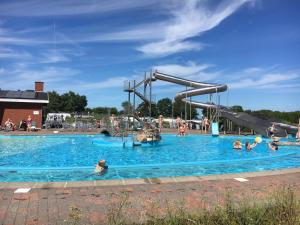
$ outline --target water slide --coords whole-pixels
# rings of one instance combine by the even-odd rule
[[[266,137],[268,136],[268,128],[272,126],[272,122],[267,121],[253,116],[243,112],[241,113],[236,113],[232,111],[226,107],[212,104],[193,101],[190,100],[189,97],[207,94],[211,94],[216,93],[223,92],[227,90],[227,85],[221,84],[217,84],[198,82],[181,78],[155,71],[153,74],[153,78],[156,80],[160,80],[181,85],[188,87],[190,89],[177,93],[176,98],[182,99],[182,101],[192,105],[193,106],[204,109],[207,108],[211,108],[218,109],[221,117],[227,118],[237,125],[253,129],[256,133]],[[280,126],[276,126],[276,131],[275,135],[281,137],[285,137],[287,133],[285,129]]]

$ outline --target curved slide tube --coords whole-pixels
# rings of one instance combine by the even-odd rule
[[[226,107],[212,104],[198,102],[194,101],[190,101],[189,97],[206,94],[211,94],[216,93],[223,92],[227,90],[227,85],[221,84],[215,84],[199,82],[189,80],[169,75],[157,71],[153,73],[153,78],[159,80],[177,84],[182,85],[193,88],[188,90],[177,93],[176,98],[182,99],[182,101],[192,105],[198,108],[218,108],[220,111],[220,116],[228,119],[240,126],[247,127],[254,130],[256,133],[260,134],[265,137],[268,137],[268,128],[272,126],[271,122],[261,119],[251,115],[244,112],[238,113],[232,111]],[[279,137],[285,137],[287,134],[286,130],[281,126],[277,126],[275,135]]]
[[[200,95],[217,93],[226,91],[227,89],[227,85],[221,84],[214,84],[199,82],[189,80],[169,75],[156,71],[153,74],[154,79],[156,79],[168,82],[186,86],[187,87],[194,88],[188,90],[177,93],[176,98],[180,98],[183,102],[187,102],[187,103],[200,108],[216,108],[219,106],[215,105],[206,103],[197,102],[195,101],[191,101],[187,98],[190,97]]]

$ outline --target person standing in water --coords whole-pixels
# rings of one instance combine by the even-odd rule
[[[296,137],[297,141],[300,141],[300,119],[299,117],[298,130],[296,134]]]
[[[159,130],[160,132],[163,127],[163,120],[164,120],[162,115],[160,115],[158,119]]]
[[[178,130],[181,125],[181,119],[178,115],[177,117],[176,122],[176,127]]]
[[[207,133],[209,129],[210,123],[207,117],[205,117],[203,121],[204,125],[205,133]]]

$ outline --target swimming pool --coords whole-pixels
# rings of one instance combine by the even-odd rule
[[[253,142],[254,136],[241,137],[227,136],[213,137],[209,135],[189,135],[185,137],[178,137],[166,134],[162,136],[162,141],[156,145],[148,145],[136,147],[122,147],[120,139],[98,135],[63,135],[31,136],[0,136],[0,181],[4,182],[29,181],[67,181],[133,178],[181,176],[218,174],[261,171],[300,167],[300,147],[280,147],[279,151],[269,151],[265,138],[252,152],[232,150],[232,142],[237,139]],[[106,159],[109,169],[104,175],[100,176],[93,173],[94,167],[99,159]],[[128,137],[128,142],[132,138]]]

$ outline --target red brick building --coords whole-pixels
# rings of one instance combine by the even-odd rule
[[[20,121],[28,119],[27,118],[29,114],[32,118],[32,120],[36,122],[37,129],[42,127],[42,107],[48,104],[49,102],[48,94],[44,90],[44,82],[35,82],[35,90],[19,91],[0,90],[0,118],[1,126],[4,126],[5,121],[9,118],[14,123],[19,126]]]

